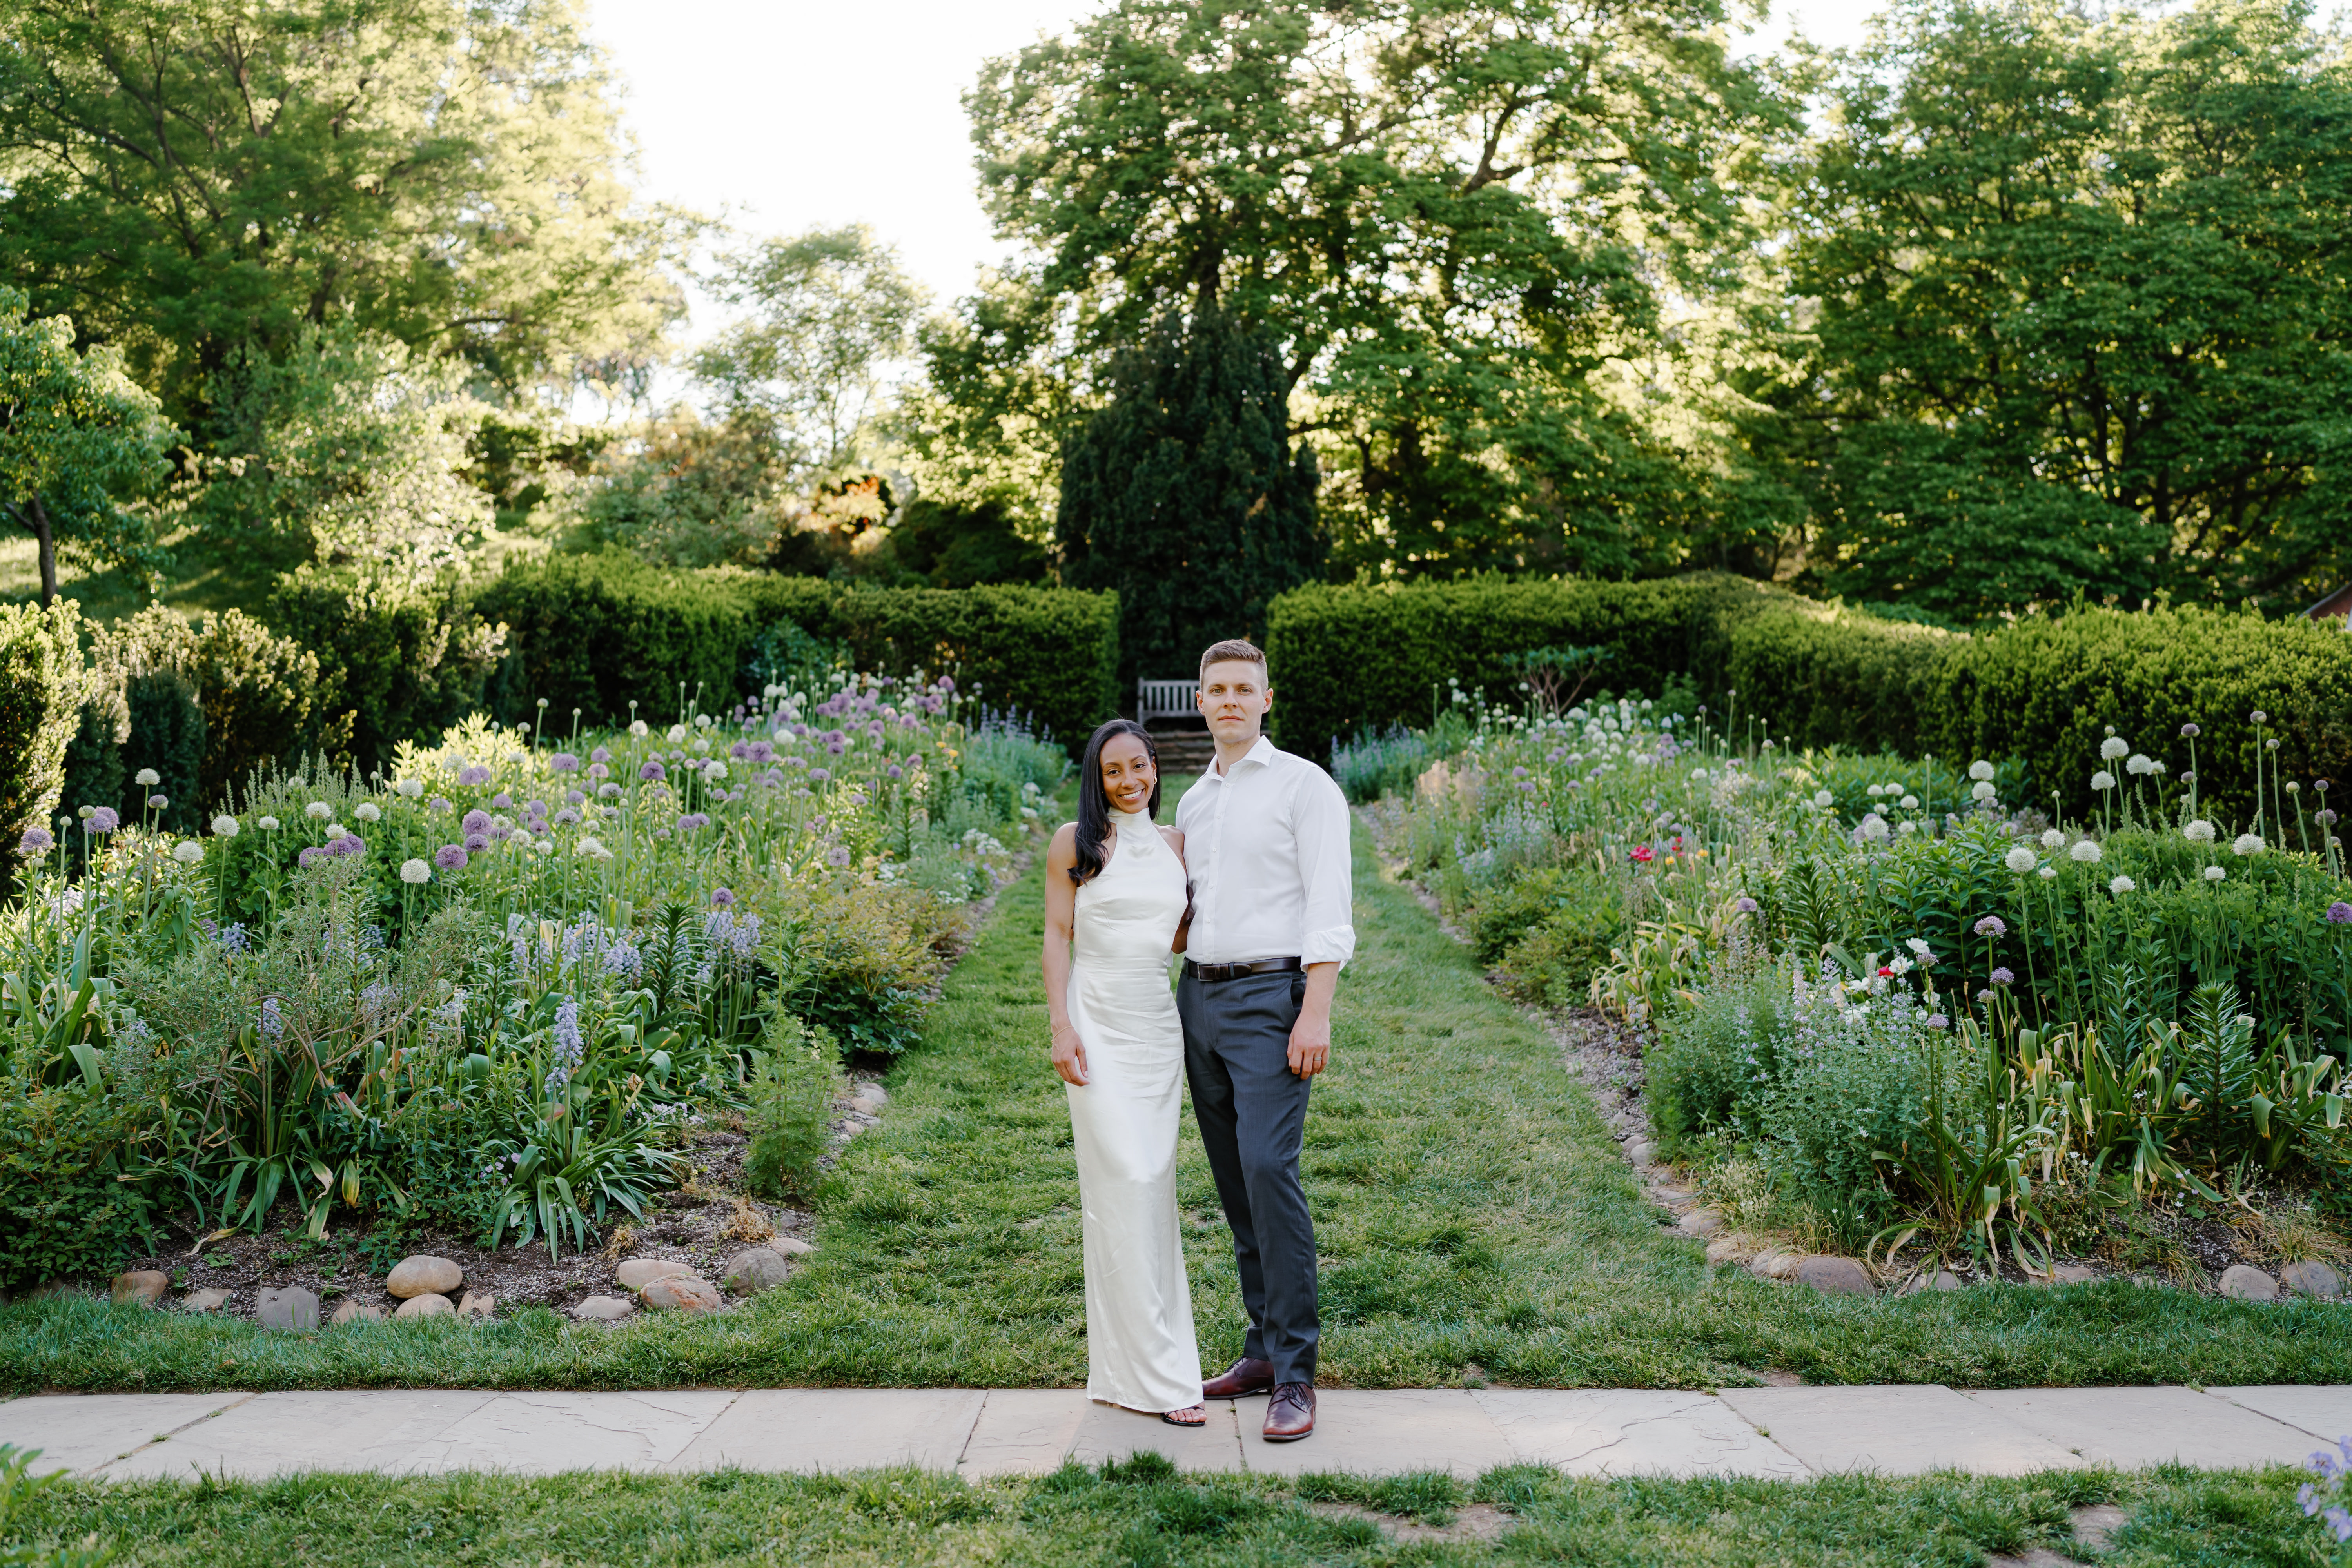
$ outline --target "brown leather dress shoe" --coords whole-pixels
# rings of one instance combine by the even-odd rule
[[[1285,1383],[1275,1388],[1263,1429],[1263,1439],[1271,1442],[1287,1442],[1306,1437],[1315,1429],[1316,1394],[1312,1384],[1302,1383]]]
[[[1273,1363],[1267,1360],[1244,1358],[1238,1361],[1223,1373],[1203,1383],[1203,1397],[1216,1399],[1228,1399],[1252,1394],[1269,1392],[1275,1385]]]

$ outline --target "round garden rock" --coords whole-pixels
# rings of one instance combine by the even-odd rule
[[[217,1311],[227,1306],[233,1298],[233,1292],[224,1289],[204,1288],[188,1292],[182,1302],[184,1310],[196,1312]]]
[[[728,1261],[720,1276],[719,1284],[730,1293],[738,1296],[752,1296],[780,1285],[788,1278],[790,1266],[784,1257],[771,1247],[761,1247],[748,1249],[736,1255]]]
[[[169,1287],[169,1276],[157,1270],[134,1270],[116,1276],[111,1283],[110,1299],[113,1303],[154,1307],[159,1303]]]
[[[2300,1294],[2320,1298],[2336,1298],[2343,1293],[2343,1281],[2336,1270],[2326,1263],[2315,1260],[2289,1263],[2281,1271],[2278,1283],[2285,1289]]]
[[[1677,1223],[1677,1227],[1683,1234],[1693,1237],[1703,1237],[1712,1235],[1723,1228],[1721,1215],[1714,1210],[1701,1208],[1686,1213]]]
[[[639,1292],[640,1299],[648,1309],[695,1313],[715,1311],[722,1305],[718,1290],[707,1281],[691,1276],[669,1276],[652,1281]]]
[[[777,1237],[766,1245],[770,1249],[788,1257],[813,1254],[816,1249],[814,1244],[798,1237]]]
[[[2253,1301],[2271,1301],[2277,1300],[2278,1289],[2276,1282],[2265,1271],[2245,1265],[2234,1265],[2222,1273],[2219,1285],[2220,1293],[2225,1297]]]
[[[430,1255],[414,1255],[403,1259],[391,1272],[386,1282],[387,1292],[395,1298],[412,1299],[429,1294],[444,1294],[457,1289],[463,1281],[463,1272],[458,1265],[448,1259]]]
[[[264,1329],[310,1332],[318,1329],[320,1320],[319,1298],[306,1288],[291,1287],[283,1289],[265,1289],[258,1294],[256,1319]]]
[[[456,1309],[447,1297],[437,1293],[426,1293],[410,1296],[394,1313],[394,1320],[454,1315]]]
[[[1806,1257],[1795,1269],[1795,1279],[1825,1294],[1872,1296],[1877,1293],[1876,1284],[1860,1263],[1851,1258],[1831,1255]]]
[[[635,1304],[625,1299],[600,1294],[587,1298],[572,1310],[575,1317],[582,1320],[615,1322],[633,1315],[635,1310]]]
[[[386,1316],[381,1307],[372,1303],[365,1303],[348,1298],[338,1306],[329,1319],[330,1324],[339,1326],[361,1321],[380,1321]]]
[[[457,1310],[459,1316],[487,1321],[496,1314],[496,1297],[489,1292],[478,1289],[467,1289],[459,1300]]]
[[[683,1261],[634,1258],[621,1263],[616,1270],[616,1280],[623,1288],[635,1291],[659,1279],[675,1277],[696,1277],[697,1271],[693,1266]]]

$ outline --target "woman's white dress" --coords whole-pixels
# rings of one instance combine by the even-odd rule
[[[1168,958],[1187,898],[1182,865],[1147,816],[1112,811],[1117,846],[1105,868],[1076,892],[1073,967],[1066,997],[1068,1016],[1085,1049],[1089,1083],[1066,1086],[1081,1190],[1090,1398],[1140,1410],[1170,1411],[1202,1402],[1202,1378],[1173,1184],[1183,1058],[1182,1030],[1169,981]]]

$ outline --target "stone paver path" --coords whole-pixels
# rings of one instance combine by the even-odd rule
[[[1033,1473],[1153,1449],[1190,1470],[1479,1473],[1496,1465],[1530,1462],[1578,1475],[1714,1474],[1791,1478],[1857,1469],[1906,1475],[1941,1468],[2003,1475],[2061,1468],[2293,1464],[2352,1430],[2352,1386],[2091,1388],[1964,1392],[1926,1384],[1861,1387],[1768,1387],[1706,1393],[1632,1390],[1321,1390],[1318,1433],[1300,1444],[1266,1445],[1256,1435],[1263,1400],[1212,1404],[1207,1429],[1186,1432],[1065,1390],[858,1389],[688,1389],[650,1392],[363,1391],[26,1396],[0,1403],[0,1441],[43,1450],[37,1468],[105,1479],[221,1475],[258,1478],[296,1470],[431,1473],[469,1469],[544,1474],[580,1469],[845,1471],[905,1464],[975,1478]]]

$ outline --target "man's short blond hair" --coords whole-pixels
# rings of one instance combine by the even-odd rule
[[[1202,655],[1200,664],[1200,678],[1204,680],[1207,668],[1213,663],[1236,661],[1254,663],[1260,667],[1263,675],[1266,666],[1266,658],[1264,652],[1245,639],[1233,638],[1215,643]]]

